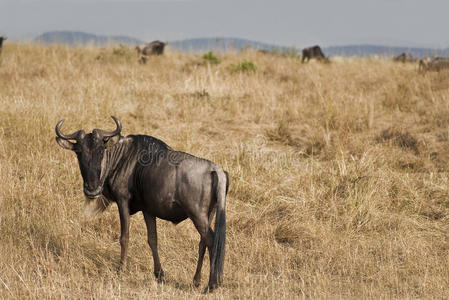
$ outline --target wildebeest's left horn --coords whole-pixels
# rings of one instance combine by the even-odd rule
[[[105,130],[100,130],[101,134],[103,138],[113,137],[114,136],[119,135],[122,129],[122,127],[121,123],[116,117],[112,116],[111,116],[114,121],[115,121],[116,125],[116,129],[114,131],[110,132],[104,131]]]
[[[60,132],[60,128],[62,125],[64,121],[64,118],[57,123],[57,124],[55,128],[56,135],[61,138],[65,140],[72,140],[77,139],[80,134],[83,130],[79,130],[71,134],[67,135],[63,134]]]

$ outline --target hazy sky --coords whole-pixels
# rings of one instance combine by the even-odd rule
[[[0,34],[5,34],[11,37],[33,37],[46,31],[59,30],[74,30],[107,35],[127,35],[150,41],[155,39],[172,40],[200,37],[237,37],[289,46],[301,47],[314,44],[320,44],[326,46],[347,44],[370,43],[389,45],[449,47],[449,0],[282,0],[276,1],[252,0],[71,0],[0,0]]]

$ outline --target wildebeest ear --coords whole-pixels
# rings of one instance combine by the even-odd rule
[[[71,142],[63,139],[59,137],[56,137],[56,140],[59,145],[63,148],[68,150],[72,150],[73,152],[74,148],[74,143]]]
[[[106,149],[107,148],[109,148],[115,145],[120,139],[120,135],[117,135],[109,138],[105,138],[104,140]]]

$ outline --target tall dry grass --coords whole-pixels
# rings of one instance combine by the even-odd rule
[[[38,298],[153,299],[203,298],[202,292],[191,284],[196,262],[199,236],[189,220],[176,226],[158,220],[160,257],[168,279],[161,285],[153,279],[151,252],[146,242],[146,231],[141,213],[132,217],[128,270],[119,277],[115,273],[119,259],[119,221],[116,207],[112,206],[98,218],[90,219],[83,215],[82,183],[75,156],[55,143],[54,125],[65,117],[64,131],[114,128],[110,115],[118,116],[124,125],[123,134],[144,133],[160,138],[173,147],[215,161],[230,173],[231,185],[228,201],[228,230],[224,285],[208,297],[221,299],[364,298],[449,298],[449,77],[447,73],[418,74],[416,65],[395,63],[382,59],[339,59],[328,65],[313,63],[303,65],[295,58],[249,52],[220,54],[221,64],[206,65],[202,57],[169,52],[161,57],[152,57],[146,65],[140,65],[132,50],[75,48],[6,44],[2,52],[0,71],[0,299]],[[255,72],[239,72],[229,67],[250,60],[257,68]],[[208,276],[206,263],[203,272],[203,287]]]

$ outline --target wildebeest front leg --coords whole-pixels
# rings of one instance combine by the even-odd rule
[[[123,202],[118,203],[119,214],[120,216],[121,233],[120,237],[121,253],[119,272],[125,269],[126,265],[128,248],[129,240],[129,234],[130,216],[128,204],[125,200],[123,204]]]
[[[157,243],[157,236],[156,219],[155,217],[144,212],[145,213],[143,213],[147,228],[148,238],[148,243],[151,249],[154,262],[154,274],[157,280],[160,281],[163,279],[164,273],[161,267],[161,266],[158,254]]]

